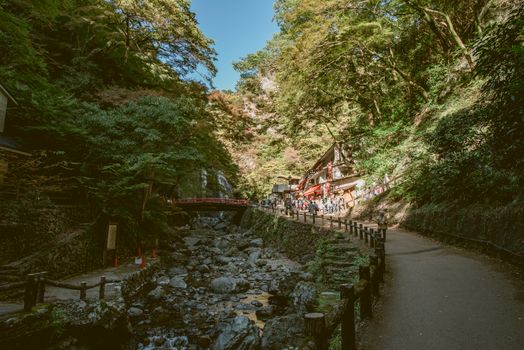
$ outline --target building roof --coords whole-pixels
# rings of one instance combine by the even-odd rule
[[[23,155],[30,156],[31,154],[24,151],[20,144],[14,139],[13,138],[3,134],[0,134],[0,150],[4,150],[15,153]]]
[[[283,193],[290,190],[290,186],[287,184],[274,184],[273,186],[272,193]]]
[[[10,101],[16,105],[18,105],[18,102],[16,100],[2,84],[0,82],[0,90],[3,94],[7,96]]]

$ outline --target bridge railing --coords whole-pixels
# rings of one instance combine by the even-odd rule
[[[184,199],[177,199],[173,201],[173,204],[199,204],[203,203],[216,204],[224,204],[231,205],[248,206],[250,201],[241,199],[221,198],[186,198]]]

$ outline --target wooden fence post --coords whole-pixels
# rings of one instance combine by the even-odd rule
[[[353,233],[353,221],[351,220],[349,220],[349,230],[351,236]]]
[[[322,219],[321,223],[323,227],[324,224],[324,214],[321,215],[321,221]]]
[[[383,242],[379,242],[376,244],[377,252],[378,257],[379,255],[381,271],[384,275],[386,267],[385,254],[385,246]]]
[[[84,281],[82,281],[80,287],[80,299],[82,300],[86,300],[87,283]]]
[[[297,209],[297,221],[300,221],[300,213]]]
[[[368,231],[368,227],[364,227],[364,243],[368,243],[368,237],[369,233]]]
[[[354,235],[357,236],[358,236],[358,226],[357,222],[352,223],[354,224],[353,227]]]
[[[370,270],[369,266],[359,266],[359,276],[360,280],[366,280],[366,285],[362,294],[360,298],[360,302],[361,318],[372,318],[372,299],[370,282]]]
[[[375,236],[374,229],[371,228],[370,231],[370,238],[369,242],[370,244],[370,248],[374,248],[375,246]]]
[[[348,220],[346,219],[344,219],[344,223],[345,231],[346,232],[350,231],[348,229]]]
[[[333,220],[332,216],[329,217],[330,226],[331,230],[333,227]]]
[[[380,277],[380,271],[379,260],[378,256],[374,254],[370,256],[370,265],[374,267],[374,272],[371,276],[371,286],[373,294],[375,297],[379,297],[380,293],[379,283]]]
[[[388,229],[382,229],[383,235],[382,233],[382,237],[385,243],[386,240],[386,230]]]
[[[304,315],[305,332],[306,336],[312,336],[314,339],[318,350],[323,350],[327,348],[327,342],[325,338],[325,317],[323,313],[308,313]]]
[[[106,276],[101,276],[100,281],[99,298],[99,300],[103,300],[105,297],[105,292]]]
[[[356,350],[355,337],[355,317],[354,306],[355,300],[354,293],[354,289],[353,285],[349,284],[342,284],[340,287],[340,299],[347,299],[347,308],[344,310],[341,321],[341,349],[348,350]]]
[[[307,214],[305,211],[304,216],[304,222],[307,222]]]
[[[41,272],[37,278],[37,295],[36,302],[39,303],[43,303],[45,298],[45,284],[47,272]]]
[[[313,213],[312,216],[312,221],[314,225],[316,221],[316,213]]]
[[[338,229],[341,229],[342,222],[339,216],[337,223],[338,221]]]
[[[363,224],[359,224],[359,236],[360,240],[363,240],[364,237],[363,236],[364,232],[363,228]]]
[[[26,282],[24,298],[24,311],[28,312],[29,311],[31,310],[34,305],[34,300],[36,288],[35,276],[29,275],[26,278]]]

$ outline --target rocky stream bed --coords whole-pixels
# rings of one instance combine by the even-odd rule
[[[252,232],[211,217],[205,217],[194,221],[191,228],[181,228],[162,243],[161,255],[165,267],[154,276],[152,289],[129,308],[128,313],[139,349],[258,349],[274,349],[297,348],[304,342],[303,329],[303,313],[314,308],[318,295],[312,283],[313,275],[304,271],[304,267],[270,248],[264,246],[264,242]]]
[[[5,344],[11,349],[39,348],[57,350],[126,349],[154,350],[211,349],[215,350],[240,349],[300,349],[308,342],[304,334],[303,314],[318,309],[319,299],[321,306],[336,301],[337,294],[332,292],[317,293],[320,279],[323,286],[340,283],[339,279],[347,282],[354,270],[353,262],[357,249],[344,239],[322,236],[324,243],[317,253],[328,265],[314,275],[307,271],[307,266],[289,259],[258,236],[252,228],[240,228],[219,215],[194,219],[187,227],[176,228],[162,236],[158,253],[160,260],[133,279],[140,288],[129,282],[114,287],[122,290],[122,296],[108,300],[72,300],[40,305],[31,313],[10,317],[0,321],[0,345]],[[297,259],[312,264],[311,247],[306,243],[308,253]],[[326,276],[334,280],[326,284]],[[138,292],[129,294],[130,289]]]

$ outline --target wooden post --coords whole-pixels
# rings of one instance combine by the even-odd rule
[[[370,238],[369,242],[370,244],[370,248],[374,248],[375,246],[375,234],[373,229],[371,227],[370,232]]]
[[[355,300],[354,293],[354,289],[353,285],[349,284],[342,284],[340,287],[340,299],[348,299],[347,307],[344,311],[342,316],[341,323],[341,349],[348,350],[356,350],[355,337],[355,319],[354,304]]]
[[[376,244],[376,247],[378,248],[377,255],[379,256],[380,262],[380,266],[383,274],[384,273],[385,273],[386,266],[385,255],[385,247],[383,242],[380,242]]]
[[[332,216],[329,217],[330,226],[331,230],[333,227],[333,220]]]
[[[382,236],[384,243],[386,240],[386,233],[387,229],[382,229],[383,234]]]
[[[367,280],[366,286],[360,298],[360,302],[361,318],[372,318],[372,299],[370,281],[370,270],[369,266],[359,266],[359,276],[360,280]]]
[[[338,229],[341,229],[342,222],[339,216],[337,223],[338,221]]]
[[[80,292],[80,299],[82,300],[86,300],[87,283],[84,280],[82,283],[81,281]]]
[[[359,224],[359,236],[360,240],[363,240],[364,238],[363,236],[364,232],[363,228],[363,224]]]
[[[357,236],[358,236],[358,226],[357,222],[355,222],[353,223],[353,227],[354,235]]]
[[[305,211],[304,216],[304,222],[307,222],[307,214]]]
[[[324,214],[321,215],[321,221],[322,219],[321,223],[323,227],[324,224]]]
[[[316,221],[316,213],[313,213],[312,216],[312,221],[314,225]]]
[[[39,303],[43,303],[45,298],[45,283],[47,272],[41,272],[37,278],[37,295],[36,302]]]
[[[105,292],[106,276],[101,276],[100,281],[99,298],[99,300],[103,300],[105,297]]]
[[[368,243],[368,237],[369,233],[368,231],[368,227],[364,227],[364,242],[367,243]]]
[[[353,224],[352,220],[349,220],[349,230],[350,234],[353,234]]]
[[[297,221],[301,220],[300,219],[300,213],[297,209]]]
[[[350,231],[348,229],[348,220],[346,219],[344,219],[344,223],[345,231],[346,232]]]
[[[377,297],[380,295],[379,282],[380,278],[380,274],[379,259],[377,255],[371,255],[370,258],[370,265],[374,267],[374,273],[371,277],[371,285],[372,291],[374,296]]]
[[[323,313],[308,313],[304,315],[304,319],[305,331],[306,336],[312,336],[314,339],[318,350],[322,350],[326,349],[327,342],[325,338],[325,317]]]
[[[34,296],[36,284],[34,275],[28,275],[26,278],[26,282],[24,298],[24,311],[28,312],[29,311],[31,310],[34,305]]]

